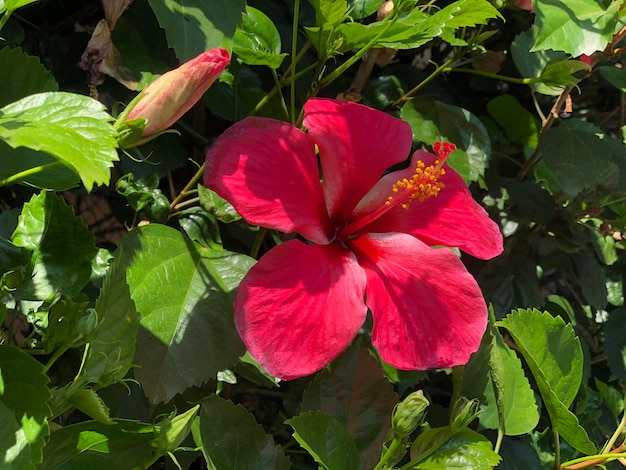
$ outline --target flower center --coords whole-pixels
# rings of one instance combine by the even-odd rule
[[[418,160],[413,175],[409,178],[404,178],[395,182],[391,188],[392,192],[383,205],[371,213],[348,224],[338,231],[339,238],[350,236],[379,217],[393,207],[399,204],[406,211],[414,200],[423,201],[432,197],[436,197],[446,185],[439,180],[446,173],[443,166],[450,153],[456,149],[456,145],[445,142],[435,142],[433,148],[438,157],[432,165],[426,166],[423,161]]]

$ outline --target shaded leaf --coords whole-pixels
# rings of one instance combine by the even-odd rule
[[[539,132],[541,125],[534,115],[524,108],[515,97],[509,94],[503,94],[491,100],[487,105],[487,109],[492,118],[503,128],[509,140],[534,149],[537,145]]]
[[[350,17],[356,20],[361,19],[376,13],[379,8],[383,4],[384,0],[348,0],[348,8]]]
[[[160,25],[164,29],[169,46],[173,49],[176,55],[181,62],[187,61],[209,49],[222,46],[225,38],[230,38],[234,35],[237,24],[240,22],[245,5],[245,0],[215,0],[208,2],[201,0],[148,0]]]
[[[109,409],[101,398],[93,389],[84,388],[75,391],[67,399],[68,408],[73,406],[91,418],[103,424],[114,424],[114,421],[110,418]]]
[[[31,95],[0,109],[0,138],[13,148],[24,147],[48,153],[64,165],[79,175],[87,190],[91,191],[94,184],[108,184],[110,177],[110,169],[118,159],[116,150],[117,146],[116,135],[111,122],[112,118],[105,110],[104,105],[95,100],[85,96],[63,92],[51,92]]]
[[[43,300],[55,294],[75,295],[88,283],[91,272],[91,261],[96,252],[93,233],[87,229],[80,218],[75,216],[72,210],[61,197],[52,193],[44,192],[34,196],[25,205],[19,218],[18,225],[12,237],[13,242],[32,251],[33,277],[22,285],[16,295],[28,300]]]
[[[303,448],[307,450],[318,463],[328,470],[357,470],[361,468],[358,451],[354,442],[343,425],[334,418],[323,412],[306,412],[286,421],[294,430],[294,437]]]
[[[49,378],[45,375],[43,365],[22,351],[11,346],[0,345],[0,417],[2,424],[0,428],[0,453],[2,457],[0,465],[3,469],[12,470],[28,470],[35,469],[37,464],[42,461],[42,452],[49,429],[47,419],[51,416],[51,411],[47,403],[51,396],[47,384]]]
[[[250,469],[285,470],[290,468],[290,460],[285,456],[281,447],[275,445],[273,438],[265,433],[263,429],[255,420],[253,416],[240,405],[236,405],[229,401],[214,395],[203,401],[203,407],[198,419],[194,424],[192,431],[196,445],[201,446],[203,454],[210,468],[216,470],[239,469],[243,470]]]
[[[613,310],[610,314],[607,321],[603,324],[603,328],[605,340],[604,342],[607,355],[607,362],[611,372],[611,380],[622,380],[626,379],[626,308],[621,307]]]
[[[468,110],[426,98],[416,98],[406,103],[401,110],[401,118],[408,122],[412,129],[414,140],[423,142],[430,145],[437,141],[446,140],[455,144],[459,149],[450,154],[446,162],[453,168],[468,182],[475,181],[482,176],[487,165],[491,146],[489,136],[483,124]]]
[[[4,64],[0,72],[0,83],[5,84],[0,89],[0,107],[4,106],[32,94],[41,92],[58,91],[58,86],[53,75],[43,66],[38,57],[27,55],[20,47],[14,48],[4,47],[0,52],[0,63]]]
[[[236,362],[245,349],[235,329],[232,314],[233,291],[255,261],[247,256],[201,247],[174,229],[156,224],[151,224],[134,230],[119,244],[122,248],[119,255],[125,264],[131,296],[141,317],[135,356],[135,376],[142,384],[148,396],[155,402],[168,400],[192,386],[201,384]]]
[[[626,90],[626,70],[613,66],[603,66],[596,68],[600,73],[607,81],[620,90],[624,93]]]
[[[358,342],[341,354],[329,367],[320,372],[305,391],[301,406],[302,411],[324,411],[342,424],[351,436],[361,456],[362,465],[366,468],[374,468],[380,457],[381,447],[391,423],[391,414],[398,401],[398,397],[375,360],[364,348],[360,348]]]

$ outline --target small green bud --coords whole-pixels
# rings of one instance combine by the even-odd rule
[[[413,432],[419,424],[423,421],[425,412],[430,403],[424,396],[422,391],[419,390],[410,394],[400,403],[395,406],[392,416],[392,428],[398,436],[407,436]]]

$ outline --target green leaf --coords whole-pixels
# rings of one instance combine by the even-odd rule
[[[236,362],[245,349],[235,329],[232,314],[233,291],[255,261],[244,255],[201,247],[174,229],[156,224],[151,224],[134,230],[122,240],[119,255],[126,267],[131,296],[141,317],[135,356],[135,376],[142,384],[146,393],[154,402],[167,401],[191,386],[201,384]]]
[[[535,23],[538,27],[538,36],[533,51],[549,49],[557,51],[564,51],[575,57],[585,54],[590,55],[594,52],[603,50],[611,40],[617,25],[620,1],[613,1],[606,10],[595,0],[538,0],[534,3]]]
[[[511,44],[511,55],[516,66],[522,76],[526,78],[539,78],[549,63],[561,61],[569,58],[564,52],[560,51],[547,50],[543,51],[530,51],[536,40],[538,31],[536,26],[517,35]],[[548,95],[556,95],[562,92],[563,87],[557,87],[549,86],[543,83],[536,83],[531,85],[534,90],[540,93]]]
[[[245,13],[242,18],[242,23],[235,33],[232,44],[233,51],[241,61],[249,65],[265,65],[273,69],[277,69],[282,63],[286,53],[281,53],[281,39],[279,33],[271,19],[258,9],[246,5]]]
[[[89,421],[64,427],[51,433],[49,440],[44,450],[44,462],[37,470],[101,470],[147,468],[159,457],[155,452],[154,443],[158,437],[158,428],[153,425],[127,420],[119,420],[112,425]]]
[[[4,106],[32,94],[43,92],[52,92],[58,90],[58,86],[52,74],[43,66],[38,58],[24,53],[22,49],[18,47],[14,48],[4,47],[0,52],[0,63],[4,64],[0,72],[0,83],[4,83],[0,90],[0,107]]]
[[[420,461],[410,468],[417,469],[440,470],[453,469],[490,470],[500,462],[500,457],[492,450],[492,446],[488,439],[480,434],[468,428],[464,428],[453,433],[449,427],[427,429],[417,437],[411,447],[411,461]]]
[[[91,272],[91,261],[96,252],[93,233],[87,229],[80,218],[75,216],[72,210],[61,197],[52,193],[44,192],[34,196],[25,204],[12,239],[15,245],[24,247],[32,251],[33,277],[22,285],[17,293],[22,299],[35,300],[43,300],[55,294],[75,295],[88,283]]]
[[[585,299],[590,305],[599,310],[604,309],[607,303],[607,299],[606,276],[592,249],[587,249],[571,255],[574,267],[574,271]]]
[[[566,325],[561,317],[553,317],[547,312],[542,313],[537,310],[518,310],[514,311],[495,325],[506,328],[516,342],[536,381],[550,417],[553,429],[561,435],[572,447],[586,454],[595,453],[595,446],[589,439],[586,432],[579,424],[575,415],[568,410],[574,399],[581,384],[583,369],[583,355],[579,340],[575,335],[570,324]]]
[[[593,186],[608,169],[611,159],[606,156],[612,154],[608,143],[595,134],[572,126],[572,123],[564,123],[556,127],[552,127],[543,135],[540,146],[540,154],[547,167],[554,173],[563,191],[570,195],[576,195],[584,189]]]
[[[470,360],[464,369],[463,395],[472,398],[478,398],[481,402],[481,412],[479,419],[482,426],[489,429],[499,429],[503,423],[503,430],[506,435],[520,435],[528,433],[535,428],[539,420],[539,414],[532,389],[529,382],[524,373],[521,362],[517,356],[504,341],[497,328],[490,322],[478,352],[471,356]]]
[[[348,9],[347,0],[313,0],[313,4],[316,14],[316,25],[324,29],[331,29],[343,22]]]
[[[492,118],[503,128],[508,139],[513,142],[532,148],[536,148],[539,138],[539,132],[541,125],[534,115],[524,108],[515,97],[509,94],[503,94],[491,100],[487,105],[487,109]]]
[[[4,8],[1,8],[0,9],[0,13],[4,13],[6,11],[8,15],[15,10],[22,7],[35,2],[36,0],[4,0],[3,3],[0,3],[0,8],[4,4]]]
[[[196,405],[182,414],[175,416],[170,416],[163,419],[160,424],[161,431],[158,438],[157,451],[161,454],[165,454],[168,452],[173,452],[177,449],[190,433],[193,422],[201,405]]]
[[[380,457],[380,450],[390,426],[392,412],[399,399],[375,360],[358,342],[345,351],[312,381],[302,397],[301,411],[324,411],[342,424],[353,439],[361,457],[363,468],[374,468]]]
[[[199,201],[202,208],[206,211],[213,215],[222,222],[229,223],[241,220],[241,217],[229,202],[219,196],[213,191],[198,184]]]
[[[126,274],[122,263],[123,255],[118,255],[109,268],[95,306],[99,321],[97,328],[90,340],[91,343],[81,373],[91,382],[102,388],[122,380],[125,376],[132,364],[139,325],[139,318],[126,281]]]
[[[11,346],[0,345],[0,417],[2,424],[0,428],[0,467],[9,470],[34,470],[37,464],[42,461],[42,452],[48,433],[48,419],[52,413],[47,403],[50,398],[50,392],[47,386],[48,379],[41,364],[22,351]]]
[[[597,69],[605,80],[606,80],[611,84],[624,93],[626,93],[626,70],[613,66],[602,66],[597,68]]]
[[[209,2],[201,0],[148,0],[160,25],[164,29],[169,46],[173,49],[179,60],[183,62],[193,58],[209,49],[222,46],[226,38],[232,38],[235,33],[236,26],[240,23],[245,4],[245,0],[213,0]]]
[[[24,147],[13,148],[4,142],[0,140],[0,179],[4,179],[33,168],[49,165],[50,166],[36,173],[26,176],[20,179],[20,183],[30,185],[37,188],[57,191],[61,191],[73,188],[79,185],[80,181],[80,176],[68,167],[61,165],[50,165],[58,161],[57,159],[46,153]]]
[[[621,307],[611,311],[607,321],[603,324],[603,328],[605,339],[604,343],[607,356],[607,361],[611,374],[610,380],[622,380],[626,379],[626,308]]]
[[[574,86],[581,80],[573,76],[576,72],[588,69],[589,65],[579,60],[566,60],[548,63],[538,78],[547,86],[557,88],[563,88],[567,86]]]
[[[432,15],[428,15],[422,12],[417,8],[413,8],[406,16],[401,17],[392,25],[386,22],[377,22],[366,25],[354,22],[341,24],[336,28],[336,32],[341,38],[339,52],[345,52],[364,47],[373,39],[377,37],[374,47],[388,47],[398,49],[412,49],[422,46],[434,38],[440,36],[451,37],[454,30],[466,27],[473,27],[480,24],[486,24],[489,18],[501,17],[500,13],[486,0],[459,0],[443,8]],[[307,30],[310,36],[315,36],[314,31]]]
[[[94,184],[108,184],[110,176],[109,169],[118,158],[116,150],[117,146],[114,129],[110,122],[112,118],[105,110],[105,106],[97,101],[85,96],[63,92],[51,92],[31,95],[0,109],[0,138],[13,148],[24,147],[48,153],[64,165],[79,175],[87,190],[91,191]]]
[[[303,448],[324,468],[330,470],[357,470],[361,468],[358,450],[353,440],[343,425],[334,418],[323,412],[305,412],[284,422],[294,428],[294,437]]]
[[[264,430],[255,420],[253,416],[240,405],[236,405],[229,401],[214,395],[203,400],[203,407],[198,420],[194,424],[192,431],[196,445],[201,446],[203,454],[210,469],[220,470],[225,469],[249,469],[286,470],[290,468],[290,461],[284,454],[282,448],[276,445],[271,435],[266,435]]]
[[[489,136],[484,126],[479,119],[465,109],[443,103],[427,98],[416,98],[406,103],[401,110],[401,118],[408,122],[412,130],[414,140],[431,145],[437,141],[446,140],[455,144],[459,149],[450,154],[447,163],[461,175],[467,182],[476,181],[482,176],[487,165],[491,146]]]
[[[68,408],[73,406],[91,418],[103,424],[114,424],[114,421],[110,418],[109,409],[97,393],[91,389],[84,388],[74,391],[67,399]]]
[[[357,20],[367,17],[377,12],[381,5],[383,4],[384,0],[348,0],[348,9],[349,15],[352,19]]]

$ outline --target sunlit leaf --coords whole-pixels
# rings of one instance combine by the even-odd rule
[[[0,139],[13,148],[24,147],[47,153],[79,175],[87,190],[91,191],[94,184],[108,184],[110,177],[110,168],[117,159],[115,132],[111,123],[112,118],[105,110],[104,104],[85,96],[63,92],[51,92],[31,95],[0,109]]]
[[[513,312],[495,325],[504,327],[510,333],[534,376],[551,419],[553,429],[561,435],[572,447],[586,454],[595,453],[595,447],[573,413],[568,410],[577,394],[581,383],[583,370],[583,356],[581,346],[570,325],[566,325],[562,318],[552,316],[546,312],[542,313],[537,310],[524,310],[520,309]]]
[[[241,61],[249,65],[265,65],[274,69],[279,68],[287,53],[281,53],[281,41],[279,33],[271,19],[258,9],[247,6],[240,25],[234,35],[232,45],[233,51]]]
[[[49,379],[44,373],[44,366],[22,351],[11,346],[0,345],[0,417],[2,424],[0,428],[0,467],[9,470],[34,470],[37,464],[42,461],[42,452],[48,433],[48,419],[51,413],[48,403],[50,392],[47,386]]]
[[[23,299],[42,300],[54,294],[76,295],[88,282],[91,274],[91,261],[96,251],[93,233],[88,230],[80,218],[75,216],[72,210],[60,196],[47,192],[43,192],[38,195],[34,195],[28,203],[24,205],[17,227],[12,237],[13,242],[32,251],[33,277],[21,286],[17,294]]]
[[[294,437],[302,447],[306,449],[319,464],[330,470],[357,470],[361,468],[358,450],[354,442],[344,426],[334,418],[323,412],[306,412],[286,421],[294,430]]]
[[[199,385],[236,362],[245,350],[234,326],[232,315],[233,292],[254,262],[251,258],[226,251],[203,248],[172,228],[156,224],[152,224],[135,229],[122,240],[120,256],[125,264],[131,296],[141,317],[134,362],[139,366],[135,369],[135,377],[140,381],[149,397],[154,401],[168,401],[175,395],[194,385]]]

